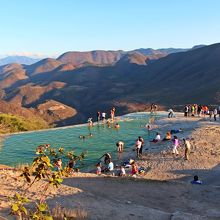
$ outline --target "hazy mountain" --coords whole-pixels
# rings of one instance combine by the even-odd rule
[[[186,52],[186,51],[200,48],[205,46],[207,45],[197,45],[191,48],[164,48],[158,49],[146,48],[142,48],[134,50],[135,51],[143,54],[144,55],[145,55],[152,59],[154,58],[156,59],[167,56],[168,55],[172,53]]]
[[[13,63],[24,64],[29,65],[34,63],[40,60],[41,59],[36,59],[24,56],[10,56],[0,59],[0,66],[9,64]]]
[[[153,102],[166,107],[188,103],[215,104],[220,104],[220,64],[219,60],[220,54],[220,44],[214,44],[209,46],[203,46],[199,48],[178,53],[173,53],[152,62],[148,56],[135,52],[122,54],[120,59],[116,62],[117,58],[107,58],[103,60],[94,58],[90,61],[97,63],[108,62],[114,62],[109,65],[101,66],[91,65],[82,65],[81,61],[76,64],[81,65],[77,67],[67,59],[65,64],[60,60],[46,59],[32,65],[12,65],[0,67],[0,97],[8,103],[14,104],[18,108],[32,108],[37,112],[41,111],[42,117],[50,123],[55,122],[61,125],[77,122],[85,122],[88,116],[95,116],[96,110],[108,111],[112,105],[116,105],[117,114],[122,114],[131,111],[142,110],[148,106]],[[50,109],[57,109],[63,111],[47,112],[48,105]],[[8,78],[7,87],[3,86]],[[106,57],[103,52],[99,57]]]

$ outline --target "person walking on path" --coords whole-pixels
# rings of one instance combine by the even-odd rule
[[[174,136],[173,141],[173,148],[172,152],[174,155],[175,153],[177,157],[179,154],[178,149],[177,149],[179,146],[179,141],[177,137],[178,136]]]
[[[191,144],[190,144],[189,140],[183,139],[185,150],[185,160],[189,160],[189,156],[191,148]]]

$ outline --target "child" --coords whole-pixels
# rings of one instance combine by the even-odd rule
[[[125,168],[122,166],[120,166],[119,176],[124,177],[126,175]]]
[[[101,162],[97,163],[96,167],[97,169],[96,170],[96,174],[99,175],[101,174],[101,163],[99,163]]]
[[[56,162],[55,165],[57,171],[60,171],[62,168],[62,161],[60,157]]]
[[[132,171],[131,172],[132,176],[134,176],[135,177],[138,173],[138,167],[134,161],[131,165],[132,167]]]

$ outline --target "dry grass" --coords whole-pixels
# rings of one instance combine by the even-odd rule
[[[79,207],[72,209],[61,207],[61,205],[56,205],[56,207],[52,209],[52,215],[54,219],[55,220],[63,220],[65,218],[69,220],[86,220],[88,216],[88,214],[83,208]]]

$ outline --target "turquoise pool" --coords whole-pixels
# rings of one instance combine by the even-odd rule
[[[34,153],[37,146],[49,143],[53,148],[63,147],[67,150],[73,150],[78,153],[84,151],[88,152],[84,163],[84,167],[90,167],[97,163],[100,156],[107,152],[112,153],[113,157],[116,156],[116,142],[120,140],[125,141],[125,150],[130,150],[134,145],[135,141],[138,136],[143,136],[144,140],[149,139],[147,130],[144,126],[149,122],[150,115],[146,113],[133,113],[120,117],[120,127],[119,131],[113,128],[109,128],[104,124],[96,125],[90,129],[89,129],[87,125],[80,125],[55,129],[16,134],[6,137],[0,148],[0,164],[3,164],[13,166],[23,163],[31,163],[35,155]],[[83,140],[79,138],[79,135],[87,135],[91,132],[93,134],[93,138],[87,138]]]

